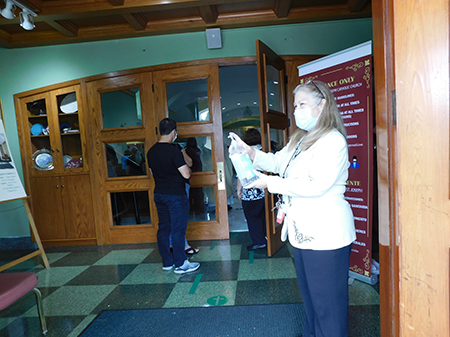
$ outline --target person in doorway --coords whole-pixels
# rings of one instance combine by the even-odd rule
[[[344,198],[349,165],[345,128],[333,95],[327,85],[320,81],[310,81],[294,89],[295,123],[301,130],[295,131],[286,147],[274,154],[261,152],[247,145],[241,139],[237,139],[238,143],[250,157],[256,169],[276,173],[280,176],[270,176],[258,173],[259,179],[245,187],[252,188],[267,188],[270,193],[277,193],[281,195],[278,205],[277,219],[284,224],[280,235],[285,241],[287,234],[293,247],[296,272],[306,314],[303,336],[348,336],[348,280],[349,262],[352,243],[356,238],[353,216],[350,206]]]
[[[188,194],[190,205],[190,214],[203,214],[205,211],[205,207],[204,196],[202,187],[191,187]],[[187,139],[185,151],[188,156],[192,159],[192,166],[191,168],[192,172],[202,172],[201,150],[197,147],[197,141],[195,137],[190,137]]]
[[[246,218],[250,236],[253,244],[247,247],[248,250],[254,250],[261,249],[266,247],[266,228],[265,205],[265,196],[264,189],[254,188],[247,189],[247,188],[242,189],[242,185],[239,179],[237,179],[237,194],[242,203],[244,214]],[[243,139],[246,144],[253,147],[258,150],[261,150],[261,134],[256,128],[250,128],[244,133],[244,137]]]
[[[186,180],[190,178],[191,171],[185,160],[180,149],[172,143],[177,138],[178,132],[176,128],[176,122],[170,118],[165,118],[159,123],[160,140],[154,145],[150,149],[147,154],[148,164],[155,181],[154,199],[158,214],[159,221],[157,235],[158,249],[162,259],[163,265],[163,270],[170,270],[175,267],[174,273],[181,274],[197,270],[201,265],[196,262],[191,262],[187,259],[185,251],[185,237],[189,214],[188,201],[185,188]],[[172,240],[173,254],[170,250],[169,236],[172,232]]]
[[[179,148],[183,155],[183,157],[187,165],[191,168],[191,173],[193,170],[193,159],[188,155],[186,150],[182,148],[179,144],[175,145]],[[192,247],[188,242],[186,238],[185,239],[185,253],[190,256],[191,256],[198,253],[200,249]],[[190,181],[189,179],[185,179],[185,184],[186,194],[189,201],[190,195]],[[172,234],[171,232],[169,238],[170,248],[171,252],[173,252],[172,241]]]

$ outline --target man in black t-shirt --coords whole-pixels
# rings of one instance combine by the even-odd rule
[[[178,132],[175,120],[168,118],[164,118],[159,125],[159,129],[161,136],[160,140],[154,145],[150,149],[147,154],[148,164],[155,181],[154,198],[155,204],[157,208],[159,221],[157,235],[158,247],[163,263],[163,270],[170,270],[175,267],[174,273],[181,274],[194,271],[199,268],[200,264],[196,262],[191,262],[187,259],[185,251],[185,235],[188,221],[189,211],[189,203],[185,188],[185,181],[190,178],[191,171],[184,158],[180,149],[172,143],[177,137]],[[170,250],[169,237],[172,231],[172,239],[173,255]]]

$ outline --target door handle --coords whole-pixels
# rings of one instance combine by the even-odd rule
[[[217,162],[217,176],[218,190],[225,190],[225,185],[224,166],[224,162]]]

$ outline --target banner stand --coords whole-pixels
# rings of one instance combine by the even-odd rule
[[[349,271],[349,278],[358,280],[369,284],[374,285],[378,282],[378,275],[372,273],[371,276],[372,277],[367,277],[352,271]]]
[[[0,267],[0,272],[1,272],[18,264],[39,255],[41,255],[45,268],[50,268],[50,266],[37,230],[27,199],[30,198],[27,196],[23,198],[13,199],[14,200],[22,200],[29,220],[29,223],[32,234],[34,237],[38,246],[38,250],[20,258],[15,260]],[[12,201],[11,199],[6,201]],[[7,202],[5,201],[0,201],[0,202]]]

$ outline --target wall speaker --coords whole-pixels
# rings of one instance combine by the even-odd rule
[[[211,29],[206,29],[207,45],[208,49],[213,49],[222,48],[222,44],[220,28],[215,28]]]

